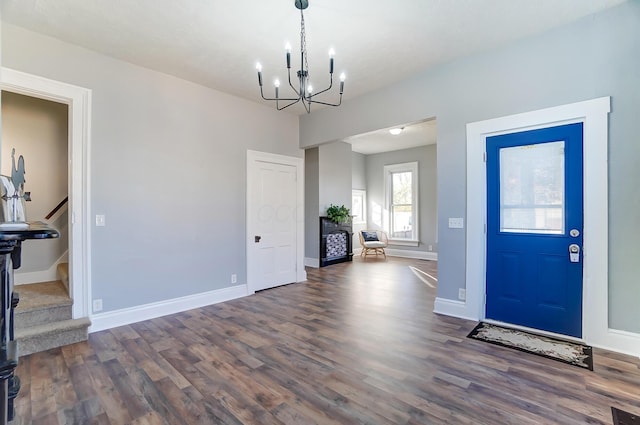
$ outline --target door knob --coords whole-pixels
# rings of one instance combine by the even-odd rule
[[[570,244],[569,247],[570,261],[574,263],[580,262],[579,261],[579,257],[580,249],[579,245],[575,244]]]
[[[255,243],[259,243],[261,239],[261,236],[256,235],[255,237],[254,235],[254,239]]]

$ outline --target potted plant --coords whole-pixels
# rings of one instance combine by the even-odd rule
[[[346,223],[351,220],[350,210],[343,205],[339,206],[331,204],[326,211],[327,217],[334,222],[338,224]]]

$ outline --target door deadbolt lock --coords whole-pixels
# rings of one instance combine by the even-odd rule
[[[571,244],[570,246],[569,244],[569,249],[570,261],[574,263],[576,263],[580,261],[580,249],[579,245],[575,244]]]

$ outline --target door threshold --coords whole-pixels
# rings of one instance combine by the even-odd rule
[[[551,337],[557,339],[569,341],[584,344],[588,344],[583,338],[579,338],[575,337],[542,330],[500,321],[486,318],[481,321],[491,324],[507,328],[519,330],[543,336]]]

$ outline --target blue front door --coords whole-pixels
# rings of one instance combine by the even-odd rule
[[[486,318],[575,337],[582,337],[583,207],[583,123],[572,124],[490,137],[486,139],[487,165],[487,248],[486,271]]]

